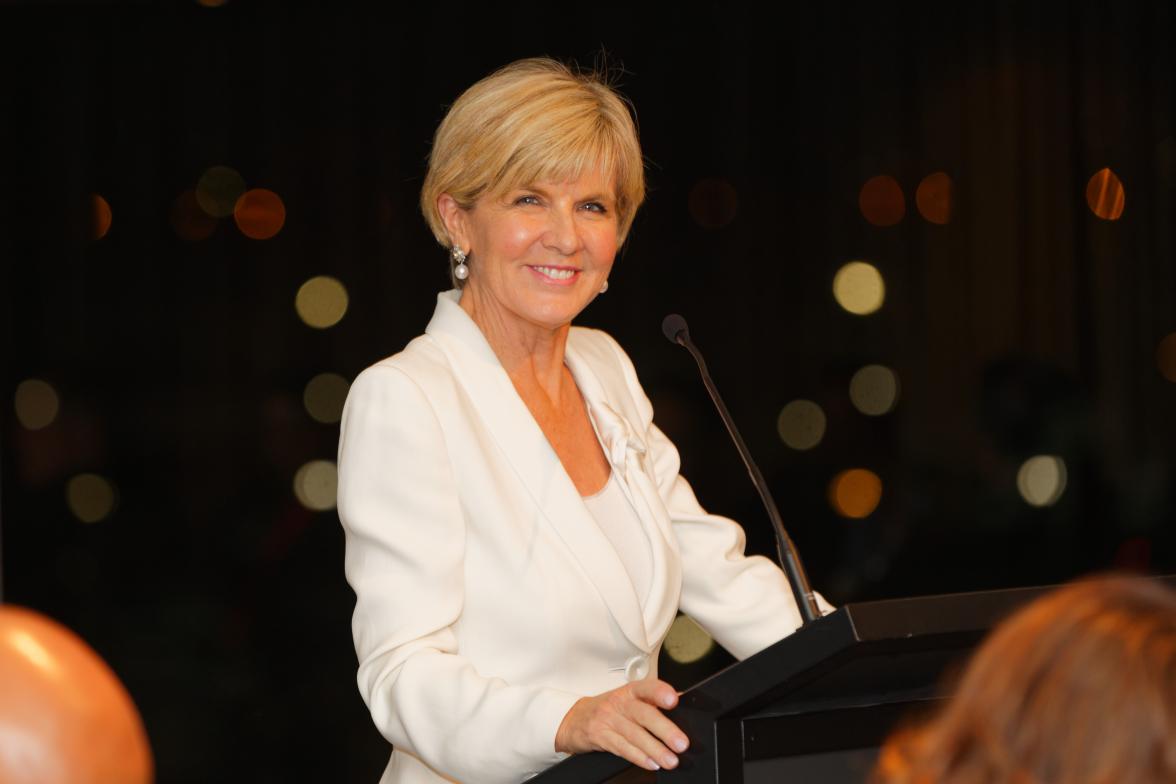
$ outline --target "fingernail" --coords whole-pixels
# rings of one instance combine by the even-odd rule
[[[663,704],[667,707],[671,707],[675,704],[675,699],[672,695],[663,699]]]
[[[660,770],[660,766],[658,765],[656,761],[651,758],[647,758],[645,765],[647,769],[652,770]]]
[[[678,758],[671,754],[667,754],[663,759],[662,763],[664,767],[668,768],[672,768],[676,766],[678,762]]]
[[[679,738],[675,740],[674,739],[673,744],[674,750],[680,753],[685,751],[688,746],[688,741],[684,738]]]

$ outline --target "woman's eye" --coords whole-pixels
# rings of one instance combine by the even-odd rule
[[[539,203],[539,198],[533,195],[523,195],[516,199],[515,203],[521,205],[531,205]]]
[[[583,206],[590,211],[597,212],[603,214],[607,213],[608,211],[607,207],[603,204],[599,202],[589,202]]]

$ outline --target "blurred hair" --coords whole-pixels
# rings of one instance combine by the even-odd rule
[[[464,209],[471,209],[482,195],[497,195],[538,182],[575,180],[586,169],[598,167],[612,177],[619,239],[623,243],[645,194],[643,161],[631,107],[607,82],[604,73],[583,73],[550,58],[532,58],[513,62],[474,84],[456,100],[437,129],[420,198],[421,210],[438,243],[447,248],[453,245],[437,207],[438,196],[447,192]]]
[[[1176,781],[1176,594],[1155,582],[1136,577],[1105,576],[1074,583],[1036,600],[999,625],[971,659],[954,694],[940,714],[924,724],[895,733],[884,745],[872,778],[874,784],[1170,784]]]

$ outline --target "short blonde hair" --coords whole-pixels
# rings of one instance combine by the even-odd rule
[[[587,169],[598,166],[612,172],[619,240],[623,242],[645,194],[643,161],[630,104],[609,85],[601,73],[583,73],[550,58],[529,58],[511,63],[471,86],[453,104],[436,131],[421,195],[421,211],[438,242],[448,248],[452,242],[436,204],[440,195],[447,192],[464,209],[470,209],[482,195],[495,195],[538,182],[574,179]]]

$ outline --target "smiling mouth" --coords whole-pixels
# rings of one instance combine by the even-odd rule
[[[578,270],[571,268],[565,268],[541,266],[532,266],[531,268],[545,277],[557,281],[565,281],[570,279],[576,275]]]

